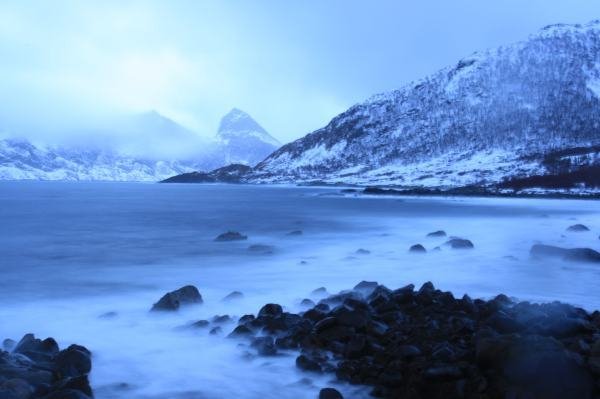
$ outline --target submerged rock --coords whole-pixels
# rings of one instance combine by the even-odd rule
[[[292,231],[286,234],[288,236],[299,236],[303,235],[303,231],[301,230],[296,230]]]
[[[409,249],[409,252],[414,253],[426,253],[427,251],[423,245],[419,244],[414,244],[416,245],[412,245]]]
[[[242,292],[238,291],[233,291],[222,299],[223,302],[226,302],[238,300],[242,299],[244,296]]]
[[[152,306],[151,311],[177,311],[182,305],[201,304],[203,303],[202,296],[196,287],[192,285],[188,285],[166,294],[156,303]]]
[[[269,245],[258,244],[254,244],[248,247],[249,252],[264,254],[272,254],[274,251],[274,247]]]
[[[552,258],[561,259],[567,261],[585,262],[594,263],[600,263],[600,253],[590,248],[574,248],[568,249],[549,245],[535,244],[530,248],[530,255],[535,258]]]
[[[567,228],[567,231],[574,232],[583,232],[591,230],[586,226],[582,224],[574,224],[576,225],[572,225]]]
[[[215,241],[220,242],[234,241],[247,240],[248,238],[247,236],[235,231],[228,231],[219,235],[215,238]]]
[[[360,255],[367,255],[371,253],[370,251],[362,248],[360,248],[354,252],[357,254]]]
[[[449,245],[452,249],[470,249],[475,248],[473,244],[470,240],[466,239],[458,238],[454,237],[456,238],[452,238],[445,243],[445,245]]]
[[[442,230],[438,230],[427,234],[427,237],[446,237],[446,232]]]

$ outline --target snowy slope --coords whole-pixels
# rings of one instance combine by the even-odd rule
[[[223,165],[234,164],[242,164],[254,166],[282,145],[279,142],[265,131],[265,129],[261,126],[245,112],[235,108],[222,118],[216,137],[216,140],[219,146],[219,150],[224,158]]]
[[[250,177],[249,181],[298,181],[317,180],[366,184],[391,184],[408,186],[453,187],[473,184],[488,185],[505,180],[552,172],[557,166],[548,163],[548,154],[571,148],[590,148],[600,144],[600,22],[595,21],[585,25],[555,25],[547,27],[522,42],[474,54],[449,67],[395,91],[377,95],[337,116],[325,127],[279,149],[258,165]],[[565,167],[587,166],[598,161],[598,151],[591,149],[585,157],[580,157]],[[567,162],[561,157],[559,167]]]

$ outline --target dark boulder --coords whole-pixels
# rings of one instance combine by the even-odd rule
[[[378,286],[378,282],[366,281],[361,281],[360,283],[356,285],[353,289],[355,291],[361,292],[362,294],[367,295],[371,294]]]
[[[243,240],[247,240],[248,238],[247,236],[235,231],[228,231],[219,235],[215,238],[215,241],[220,242],[239,241]]]
[[[296,358],[296,366],[301,369],[307,371],[317,372],[321,372],[323,370],[322,369],[319,363],[315,360],[304,354],[302,354]]]
[[[600,253],[590,248],[563,248],[549,245],[535,244],[530,248],[530,256],[534,258],[550,258],[561,259],[567,261],[598,263],[600,262]]]
[[[333,388],[324,388],[320,390],[318,399],[344,399],[342,394],[337,390]]]
[[[269,336],[260,336],[262,337],[257,337],[253,339],[251,343],[251,347],[255,348],[258,354],[262,356],[273,356],[277,354],[277,351],[273,337]]]
[[[201,295],[196,287],[191,285],[188,285],[166,294],[156,303],[152,307],[151,311],[175,311],[179,309],[181,305],[200,304],[204,302]]]
[[[453,249],[470,249],[474,248],[474,247],[473,243],[469,240],[467,239],[457,238],[456,237],[449,240],[444,244],[449,246]]]
[[[88,374],[91,370],[92,363],[91,362],[91,352],[85,347],[78,345],[71,345],[66,349],[59,352],[55,358],[56,368],[56,372],[63,377],[77,377]]]
[[[492,370],[498,378],[504,378],[507,385],[505,392],[521,392],[522,397],[546,399],[562,399],[591,398],[593,390],[593,381],[589,372],[584,369],[580,361],[566,350],[561,343],[552,338],[536,336],[503,335],[498,337],[481,339],[477,344],[477,361],[481,366]]]
[[[416,245],[412,245],[409,249],[409,252],[414,253],[425,253],[427,252],[424,246],[420,244],[414,244]]]
[[[574,224],[576,225],[572,225],[567,228],[567,231],[574,232],[585,232],[590,230],[588,227],[582,224]]]
[[[265,304],[260,310],[258,314],[258,317],[275,317],[280,316],[283,312],[281,305],[275,304]]]

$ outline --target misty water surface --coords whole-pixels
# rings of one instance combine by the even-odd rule
[[[239,341],[208,335],[208,330],[180,331],[175,328],[188,322],[223,314],[238,316],[256,312],[265,302],[278,302],[291,311],[301,311],[300,301],[316,288],[324,285],[330,293],[349,288],[362,280],[376,280],[392,288],[431,281],[439,288],[452,291],[457,296],[491,297],[501,292],[525,300],[542,301],[561,300],[591,309],[600,308],[600,296],[595,293],[600,280],[600,268],[594,265],[530,260],[528,250],[536,242],[567,246],[600,247],[600,204],[593,201],[510,199],[418,198],[381,198],[340,195],[338,189],[254,186],[98,183],[0,182],[0,337],[17,339],[29,331],[41,337],[54,336],[62,346],[75,342],[86,346],[95,353],[91,379],[97,398],[314,398],[321,387],[332,384],[333,375],[318,377],[295,370],[295,356],[247,359]],[[206,303],[170,315],[148,315],[148,309],[166,292],[189,283],[198,286]],[[474,241],[474,250],[454,251],[443,246],[443,238],[425,238],[426,234],[439,229]],[[218,234],[233,229],[249,236],[248,241],[221,243],[212,241]],[[220,299],[235,289],[243,292],[246,298],[236,303],[223,303]],[[273,245],[275,253],[267,255],[248,252],[251,244]],[[350,397],[366,397],[368,391],[357,387],[340,386]],[[593,231],[581,233],[565,232],[569,224],[584,223]],[[408,254],[409,246],[421,242],[430,251],[426,254]],[[118,312],[115,318],[99,318],[105,312]],[[370,254],[356,254],[358,248],[369,250]],[[288,236],[293,230],[302,230],[302,235]],[[222,326],[227,334],[236,324]]]

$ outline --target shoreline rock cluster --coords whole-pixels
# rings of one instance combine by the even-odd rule
[[[258,356],[273,356],[291,350],[300,351],[295,363],[299,369],[314,373],[333,372],[339,380],[373,387],[372,396],[385,398],[432,399],[471,398],[576,399],[597,398],[600,394],[600,312],[589,313],[583,309],[557,302],[542,304],[514,301],[502,294],[490,300],[473,299],[466,295],[456,299],[452,293],[438,290],[429,281],[417,290],[411,285],[393,290],[373,282],[362,282],[353,289],[326,297],[311,308],[298,314],[286,312],[278,304],[267,304],[255,315],[244,315],[229,337],[245,339]]]
[[[93,395],[88,378],[92,366],[91,353],[87,348],[79,345],[72,345],[65,349],[61,350],[53,338],[39,339],[32,334],[26,334],[18,343],[6,338],[3,343],[3,350],[0,350],[0,398],[5,399],[91,399]]]

